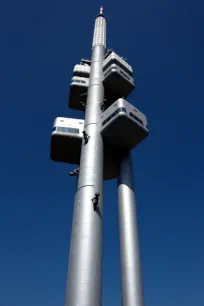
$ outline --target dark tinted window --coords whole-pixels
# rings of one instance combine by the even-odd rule
[[[121,107],[120,110],[120,112],[126,112],[127,113],[126,109],[123,107]]]
[[[129,115],[141,124],[143,125],[143,121],[132,113],[130,111]]]
[[[111,71],[111,69],[109,69],[104,75],[105,78]]]
[[[72,128],[66,127],[55,127],[55,130],[58,132],[68,133],[72,133],[79,134],[79,129]]]
[[[103,120],[102,126],[103,126],[109,121],[111,121],[109,120],[116,116],[117,113],[122,112],[126,112],[127,113],[126,109],[122,107],[120,108],[119,108],[113,113],[104,121]]]
[[[61,127],[56,127],[56,131],[59,132],[61,132]]]
[[[124,72],[120,70],[120,72],[126,79],[130,80],[130,78],[124,73],[122,73]]]

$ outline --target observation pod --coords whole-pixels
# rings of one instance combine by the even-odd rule
[[[119,98],[122,97],[126,98],[134,90],[135,86],[134,80],[132,76],[133,72],[132,67],[121,57],[111,50],[109,50],[106,54],[105,58],[103,62],[103,72],[104,74],[103,79],[103,83],[105,91],[106,108]],[[73,76],[71,80],[69,97],[68,102],[68,107],[78,110],[84,110],[84,104],[86,104],[87,95],[89,84],[90,68],[91,62],[88,60],[82,59],[80,64],[74,66],[73,72]]]
[[[51,135],[50,156],[51,160],[58,162],[63,162],[73,164],[79,164],[81,148],[82,134],[84,127],[84,120],[73,119],[71,118],[57,117],[54,122],[53,130]]]
[[[137,109],[132,105],[125,100],[120,98],[106,110],[100,118],[101,122],[101,133],[103,137],[105,143],[106,143],[120,147],[130,150],[132,149],[139,143],[147,137],[149,133],[148,128],[146,116]]]
[[[133,72],[132,68],[126,61],[111,50],[107,52],[106,57],[103,63],[104,76],[103,85],[104,83],[105,93],[105,98],[113,103],[117,98],[123,97],[125,98],[134,90],[135,86],[134,80],[132,76]]]
[[[52,161],[80,165],[81,145],[83,140],[84,120],[74,119],[71,118],[57,117],[54,122],[53,130],[51,134],[50,157]],[[118,166],[115,161],[115,157],[114,157],[116,153],[114,148],[110,145],[106,145],[104,148],[104,180],[109,180],[117,178],[118,170]]]
[[[68,105],[71,109],[84,110],[83,104],[86,103],[89,81],[90,69],[91,61],[83,59],[81,59],[80,64],[75,65],[73,71],[73,76],[71,80],[69,97],[68,100]]]

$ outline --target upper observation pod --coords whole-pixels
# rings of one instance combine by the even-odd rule
[[[125,100],[120,98],[104,112],[100,119],[101,123],[101,133],[104,139],[104,143],[107,143],[111,145],[120,147],[128,150],[132,149],[139,143],[147,137],[149,133],[148,128],[146,116],[137,109],[132,105]]]
[[[106,22],[105,18],[103,14],[103,9],[101,6],[100,11],[100,12],[95,21],[94,34],[93,38],[93,42],[92,46],[93,48],[98,45],[101,45],[105,47],[106,49]]]
[[[87,98],[87,94],[89,83],[89,78],[91,66],[91,61],[86,59],[81,59],[80,64],[75,65],[73,71],[73,76],[71,80],[70,89],[68,100],[68,106],[73,109],[82,110],[84,110],[84,105],[86,102]]]
[[[108,50],[105,56],[103,64],[103,68],[104,76],[103,81],[105,92],[105,97],[106,101],[105,105],[105,109],[111,105],[115,101],[119,98],[123,97],[126,98],[134,90],[135,86],[132,67],[128,64],[126,60],[118,55],[112,50]],[[86,104],[87,95],[89,83],[89,79],[91,67],[91,61],[89,60],[81,59],[80,64],[74,66],[73,77],[71,81],[70,90],[68,101],[68,106],[73,109],[80,110],[84,110],[84,104]]]
[[[80,163],[81,147],[83,139],[84,120],[80,119],[67,118],[61,117],[57,117],[54,122],[53,130],[51,134],[50,155],[51,160],[56,162],[60,162],[79,165]],[[104,180],[108,180],[113,179],[117,177],[118,166],[115,162],[115,156],[116,152],[112,146],[106,145],[104,148]]]
[[[103,64],[104,76],[103,85],[104,83],[105,92],[105,96],[107,100],[109,100],[110,104],[111,104],[117,99],[123,97],[125,98],[134,90],[135,86],[134,80],[132,76],[133,72],[132,68],[123,57],[121,57],[111,50],[109,50],[106,55]]]
[[[82,59],[80,63],[80,64],[75,65],[74,68],[73,72],[73,76],[88,77],[89,77],[90,73],[90,65],[88,60],[84,60]]]

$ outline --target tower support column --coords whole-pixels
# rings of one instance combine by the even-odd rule
[[[102,306],[102,229],[103,177],[103,140],[100,131],[100,126],[99,121],[101,113],[101,104],[104,100],[103,73],[103,65],[105,49],[106,27],[105,19],[101,10],[95,22],[90,76],[85,115],[84,128],[81,151],[80,164],[80,170],[75,198],[69,261],[66,296],[65,306]]]
[[[121,280],[122,302],[122,306],[144,306],[144,300],[142,280],[140,255],[139,242],[137,221],[136,210],[136,205],[133,175],[131,154],[127,152],[123,154],[120,160],[119,172],[118,181],[118,194],[119,216],[120,251]]]

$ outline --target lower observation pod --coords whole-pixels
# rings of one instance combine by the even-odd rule
[[[104,139],[104,142],[110,144],[114,146],[122,147],[128,149],[133,149],[136,145],[147,137],[149,132],[147,122],[146,116],[140,112],[140,111],[130,104],[124,99],[120,98],[104,112],[100,119],[101,119],[101,133]]]
[[[51,136],[51,141],[50,156],[53,161],[66,162],[72,164],[79,164],[81,147],[82,134],[84,126],[84,120],[73,119],[69,118],[58,117],[54,122],[53,130]]]
[[[83,139],[84,120],[75,119],[71,118],[57,117],[54,122],[53,130],[51,135],[50,156],[51,160],[58,162],[80,165],[80,161],[81,147]],[[110,145],[104,145],[104,179],[108,180],[116,178],[117,176],[118,167],[115,161],[114,154],[114,148]]]

